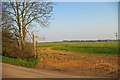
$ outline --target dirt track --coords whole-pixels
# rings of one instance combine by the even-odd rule
[[[2,63],[2,77],[5,78],[82,78],[82,76],[78,76],[64,75],[54,73],[50,72],[46,71],[48,72],[44,71],[43,71],[39,69],[40,70],[36,69],[32,69],[18,66],[16,66],[8,64]]]

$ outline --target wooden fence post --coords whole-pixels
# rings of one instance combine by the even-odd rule
[[[35,36],[34,33],[32,39],[33,37],[32,41],[33,39],[33,48],[34,56],[36,59],[36,47],[35,40]]]
[[[36,55],[36,59],[38,57],[37,50],[37,40],[35,43],[35,47]]]
[[[32,39],[33,43],[33,47],[34,53],[34,57],[37,58],[37,41],[35,41],[35,38],[38,38],[38,36],[35,36],[34,33]]]

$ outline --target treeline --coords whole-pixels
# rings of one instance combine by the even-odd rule
[[[63,40],[63,42],[115,42],[119,40],[117,40]]]

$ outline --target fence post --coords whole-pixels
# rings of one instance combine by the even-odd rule
[[[36,59],[36,46],[35,39],[35,35],[33,33],[33,40],[32,38],[33,42],[33,48],[34,56]]]
[[[36,57],[37,58],[38,57],[37,48],[37,40],[35,44],[35,45]]]

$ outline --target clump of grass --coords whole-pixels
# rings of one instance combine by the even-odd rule
[[[0,54],[0,62],[2,62],[2,56]]]
[[[37,64],[39,60],[40,59],[30,58],[26,60],[18,59],[16,57],[16,59],[3,56],[2,57],[2,61],[3,63],[7,63],[19,66],[28,67],[34,68]]]

